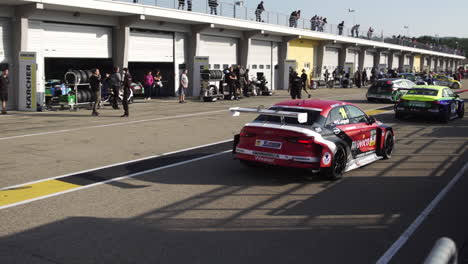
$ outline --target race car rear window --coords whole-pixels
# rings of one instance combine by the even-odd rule
[[[433,96],[437,96],[438,94],[438,90],[425,88],[416,88],[418,89],[413,89],[409,90],[407,94],[412,95],[420,95]]]
[[[294,108],[280,107],[277,106],[269,108],[270,110],[274,110],[294,112],[304,113],[305,111],[308,115],[308,119],[306,123],[299,123],[297,119],[296,118],[286,117],[284,119],[284,123],[290,125],[310,126],[321,121],[321,114],[320,116],[321,111]],[[255,121],[266,122],[277,123],[281,123],[281,117],[277,116],[261,115],[255,119]]]

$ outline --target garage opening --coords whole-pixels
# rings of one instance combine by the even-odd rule
[[[175,74],[174,71],[174,62],[128,62],[129,70],[133,77],[134,82],[141,83],[143,84],[144,76],[149,70],[154,75],[158,69],[161,71],[162,81],[163,86],[160,90],[155,92],[157,92],[156,96],[162,96],[166,97],[171,96],[175,96],[174,81]]]
[[[104,59],[86,58],[82,59],[70,58],[45,58],[45,63],[44,67],[45,73],[45,78],[46,82],[53,79],[64,81],[64,74],[70,70],[90,70],[96,68],[100,70],[101,76],[105,76],[105,72],[111,74],[113,70],[113,64],[112,59]]]

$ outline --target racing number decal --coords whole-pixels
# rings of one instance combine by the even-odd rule
[[[343,119],[348,119],[347,113],[346,112],[344,108],[342,106],[339,110],[340,113]]]

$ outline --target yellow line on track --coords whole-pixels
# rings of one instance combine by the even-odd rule
[[[41,197],[60,192],[76,188],[82,186],[55,180],[47,180],[49,181],[40,182],[28,185],[25,185],[9,189],[4,190],[0,190],[0,207],[36,198]]]
[[[390,110],[380,110],[376,109],[378,110],[372,110],[366,111],[366,114],[369,115],[377,115],[382,113],[392,111]]]

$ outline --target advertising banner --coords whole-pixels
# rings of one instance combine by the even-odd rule
[[[36,73],[37,68],[36,59],[36,52],[20,52],[19,57],[19,72],[18,103],[18,110],[23,111],[36,111],[36,88],[37,90]]]
[[[201,72],[204,70],[208,70],[209,68],[209,57],[203,56],[195,56],[194,58],[194,62],[193,83],[193,89],[192,94],[193,96],[197,96],[201,95],[200,93],[202,92],[205,84],[204,83],[201,77]]]

